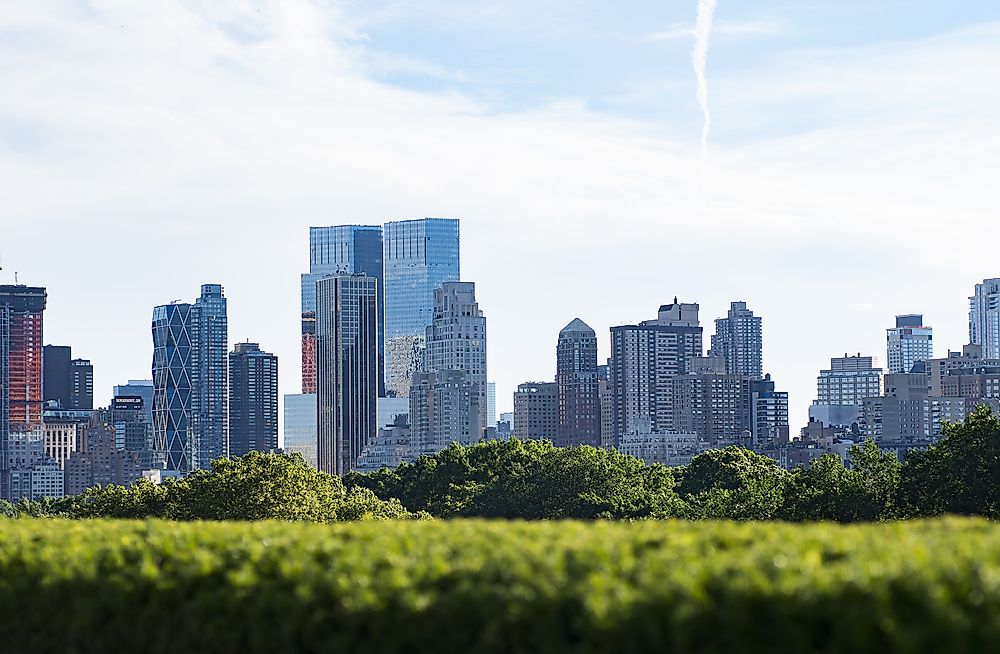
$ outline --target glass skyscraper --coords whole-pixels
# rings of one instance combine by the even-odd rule
[[[350,471],[364,448],[376,433],[378,382],[380,370],[376,278],[358,275],[327,277],[319,280],[316,285],[317,297],[317,448],[318,468],[322,471],[342,475]]]
[[[316,282],[322,278],[338,275],[351,275],[361,273],[376,280],[379,301],[378,312],[379,334],[383,334],[383,247],[381,226],[343,225],[342,226],[310,227],[310,259],[309,272],[301,275],[302,347],[302,391],[306,394],[316,393]],[[381,360],[382,350],[380,345],[379,354]]]
[[[460,280],[459,219],[425,218],[421,219],[385,223],[383,243],[385,316],[384,326],[386,391],[389,396],[408,397],[411,376],[417,369],[423,347],[426,328],[433,322],[434,293],[443,283]]]
[[[167,468],[184,472],[209,467],[213,459],[228,455],[228,331],[227,304],[221,284],[204,284],[194,305],[179,303],[154,307],[152,326],[154,350],[152,366],[154,388],[153,401],[154,448],[166,450]]]

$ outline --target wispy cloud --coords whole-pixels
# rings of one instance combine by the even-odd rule
[[[786,26],[784,22],[776,19],[762,19],[742,22],[717,22],[713,28],[713,35],[728,37],[756,37],[777,35],[785,32]],[[647,41],[666,41],[688,39],[693,39],[695,34],[693,24],[683,23],[676,23],[668,26],[665,30],[651,34],[645,37]]]

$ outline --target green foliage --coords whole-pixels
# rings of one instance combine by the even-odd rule
[[[590,447],[558,448],[546,441],[512,439],[504,441],[490,441],[466,447],[454,445],[432,456],[422,457],[412,464],[405,464],[394,470],[383,470],[369,474],[351,474],[346,479],[347,486],[368,488],[383,499],[398,498],[410,511],[426,511],[438,517],[478,517],[534,519],[593,518],[631,519],[679,515],[682,506],[675,493],[672,471],[662,466],[647,466],[640,460],[619,453]]]
[[[257,520],[274,519],[290,521],[331,522],[346,520],[408,518],[408,512],[395,500],[382,501],[369,491],[359,489],[348,493],[339,477],[320,472],[307,465],[299,455],[283,455],[252,452],[242,457],[214,460],[211,469],[198,471],[181,480],[169,480],[160,487],[142,479],[128,487],[117,486],[95,487],[68,502],[65,511],[70,517],[85,518],[105,517],[114,518],[162,517],[177,520]]]
[[[894,454],[882,452],[872,440],[867,440],[861,445],[855,445],[850,449],[851,469],[846,468],[835,454],[825,454],[812,462],[808,468],[796,470],[791,477],[779,516],[784,519],[797,521],[814,520],[828,520],[844,522],[885,520],[894,516],[894,502],[898,486],[900,465]]]
[[[789,474],[770,458],[741,447],[728,447],[709,451],[695,457],[683,471],[679,487],[680,495],[687,501],[691,517],[745,520],[766,520],[774,518],[782,504]]]
[[[0,531],[0,617],[5,652],[172,652],[384,652],[600,654],[642,652],[780,654],[809,652],[867,654],[941,652],[961,654],[993,651],[1000,633],[1000,527],[982,520],[948,519],[937,521],[865,525],[648,522],[622,523],[441,521],[337,524],[24,521],[6,523]]]
[[[908,454],[900,475],[900,502],[907,515],[937,515],[948,513],[986,516],[992,518],[1000,518],[1000,422],[987,406],[979,406],[964,422],[947,425],[943,440],[923,452],[912,452]]]

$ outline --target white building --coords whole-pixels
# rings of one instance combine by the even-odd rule
[[[896,327],[887,329],[887,373],[909,373],[917,362],[925,362],[933,359],[933,339],[932,328],[923,325],[923,316],[919,314],[896,315]]]
[[[986,359],[1000,359],[1000,278],[985,279],[981,284],[976,284],[974,295],[969,298],[970,305],[969,318],[969,337],[970,343],[982,347],[982,357]]]
[[[715,321],[716,331],[711,340],[711,354],[724,360],[726,373],[732,375],[746,375],[752,380],[761,379],[763,374],[762,357],[762,319],[749,310],[745,302],[732,302],[726,318],[720,318]]]
[[[861,406],[865,398],[881,396],[881,385],[882,369],[875,367],[873,357],[859,356],[846,356],[831,359],[831,367],[827,370],[821,370],[817,382],[817,398],[815,405],[850,405]]]
[[[697,434],[653,431],[649,418],[641,418],[638,422],[638,429],[621,434],[617,449],[622,453],[641,459],[648,464],[657,463],[672,467],[688,465],[694,457],[702,451]]]

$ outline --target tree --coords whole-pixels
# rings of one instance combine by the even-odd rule
[[[980,405],[962,423],[946,424],[942,440],[924,451],[909,452],[900,473],[900,502],[903,514],[911,516],[928,516],[950,513],[985,516],[994,519],[1000,517],[1000,422],[988,406]]]
[[[690,465],[680,472],[679,494],[688,503],[689,517],[746,520],[769,520],[775,517],[782,503],[789,474],[772,459],[740,447],[730,446],[725,448],[709,451],[694,457]]]

